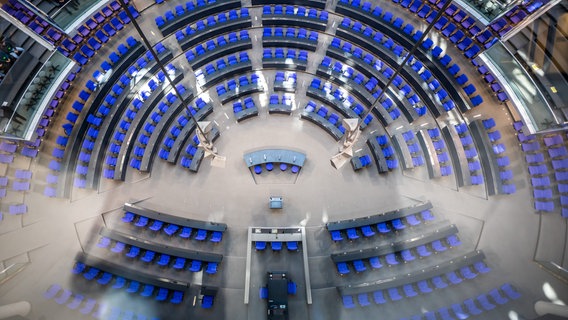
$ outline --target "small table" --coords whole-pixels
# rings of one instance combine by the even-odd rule
[[[269,208],[272,209],[282,209],[283,207],[283,199],[282,197],[272,196],[269,199]]]

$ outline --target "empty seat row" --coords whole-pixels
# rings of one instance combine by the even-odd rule
[[[175,290],[171,290],[164,288],[158,287],[148,284],[141,283],[137,281],[114,275],[111,273],[102,271],[97,268],[87,265],[81,262],[76,262],[72,270],[75,275],[82,275],[87,281],[96,282],[101,285],[105,286],[107,285],[114,289],[124,289],[128,293],[138,293],[144,297],[153,297],[157,301],[168,301],[173,304],[180,304],[183,300],[184,296],[184,292]]]
[[[371,305],[370,295],[375,303],[379,305],[387,303],[389,301],[397,301],[431,293],[435,290],[445,289],[450,284],[457,285],[468,279],[474,279],[480,274],[488,273],[491,269],[482,261],[480,261],[468,266],[464,266],[457,270],[450,271],[442,275],[435,276],[431,278],[405,284],[401,286],[393,287],[386,289],[378,290],[368,293],[361,293],[355,296],[345,295],[342,298],[345,308],[352,308],[356,307],[355,300],[360,306],[365,307]]]
[[[241,8],[239,12],[234,9],[229,11],[228,13],[226,12],[219,13],[216,17],[212,15],[203,20],[197,21],[196,26],[196,30],[202,30],[207,27],[211,27],[231,20],[234,20],[245,17],[249,17],[248,8]],[[167,10],[164,15],[164,17],[160,16],[156,17],[155,20],[156,25],[161,29],[167,22],[175,20],[177,16],[183,16],[185,12],[182,5],[178,5],[176,8],[176,15],[170,10]],[[187,35],[187,28],[186,33]]]
[[[285,29],[281,27],[277,27],[271,28],[266,26],[263,30],[263,39],[272,38],[294,38],[301,39],[314,42],[317,42],[319,37],[318,32],[314,31],[310,31],[309,34],[306,29],[302,28],[296,28],[290,27],[285,30]]]
[[[54,301],[60,305],[64,305],[71,310],[76,310],[85,315],[90,315],[94,318],[99,319],[102,315],[104,313],[108,312],[109,318],[134,319],[148,319],[148,317],[141,313],[136,313],[131,310],[123,310],[118,307],[112,307],[103,302],[99,302],[93,298],[89,298],[81,294],[75,293],[67,289],[63,289],[59,284],[52,284],[44,293],[43,295],[45,299]],[[150,318],[153,320],[157,320],[157,318]]]
[[[171,255],[150,250],[146,250],[134,245],[128,245],[119,241],[114,241],[107,237],[103,237],[98,241],[97,247],[107,249],[116,254],[124,254],[125,257],[132,259],[138,259],[143,262],[151,264],[155,263],[157,265],[161,267],[170,267],[176,270],[187,270],[193,272],[198,272],[202,270],[203,264],[208,263],[204,273],[211,274],[215,274],[217,271],[218,263],[210,261],[207,262],[194,259],[188,259],[181,257],[176,257]],[[164,231],[171,233],[176,231],[180,227],[170,224],[163,229],[169,228],[169,231]]]
[[[152,220],[147,217],[138,215],[127,211],[122,218],[122,222],[134,225],[139,228],[144,228],[156,232],[162,230],[167,236],[176,236],[183,239],[192,239],[199,241],[205,241],[208,237],[210,242],[217,243],[221,242],[223,233],[219,231],[210,231],[203,229],[197,229],[195,233],[192,227],[184,226],[178,226],[174,224],[170,224],[157,220]]]
[[[339,274],[342,276],[350,273],[349,265],[352,265],[354,270],[358,273],[368,270],[367,265],[373,270],[382,268],[385,264],[389,266],[394,266],[402,263],[406,264],[421,258],[425,258],[431,256],[436,253],[444,252],[451,248],[461,245],[461,242],[455,234],[454,234],[442,239],[435,240],[429,243],[406,249],[389,253],[379,256],[374,256],[367,259],[357,259],[350,261],[336,262],[336,266]],[[454,283],[462,282],[458,279]]]
[[[319,19],[323,21],[327,22],[329,15],[327,11],[320,11],[314,8],[310,8],[308,9],[302,6],[293,7],[289,5],[284,7],[281,5],[269,6],[267,5],[263,7],[263,15],[280,15],[295,16],[292,18],[300,18],[307,17],[313,19]]]
[[[252,97],[247,97],[242,101],[243,102],[239,101],[233,103],[233,113],[234,113],[237,120],[238,121],[240,121],[250,117],[258,115],[258,110]]]
[[[216,50],[221,50],[231,44],[240,43],[248,41],[250,42],[250,38],[247,30],[241,30],[237,35],[236,31],[231,33],[226,36],[222,35],[218,37],[214,40],[209,40],[202,44],[198,44],[194,49],[186,51],[185,56],[189,63],[195,68],[201,65],[194,65],[193,63],[195,59],[212,52]],[[179,42],[185,37],[181,31],[175,34]]]
[[[143,127],[138,136],[136,145],[133,150],[133,158],[131,156],[130,167],[141,170],[142,158],[144,158],[146,154],[146,147],[154,148],[154,145],[149,145],[151,137],[165,115],[168,109],[176,104],[180,104],[180,99],[183,99],[184,95],[187,91],[187,90],[183,85],[179,84],[176,87],[178,92],[183,96],[179,97],[171,91],[166,95],[165,100],[168,102],[161,101],[151,114],[150,119],[145,122]]]
[[[318,108],[315,102],[309,101],[306,106],[302,115],[310,119],[314,120],[314,117],[316,117],[315,121],[323,127],[327,131],[332,135],[340,138],[344,134],[346,130],[342,123],[342,120],[338,114],[329,111],[328,108],[322,105]],[[335,132],[336,128],[339,133]]]
[[[344,116],[350,118],[357,118],[361,119],[360,128],[364,128],[372,122],[373,116],[365,110],[361,103],[356,102],[354,98],[346,92],[340,87],[334,89],[333,85],[329,82],[324,82],[323,85],[320,78],[313,78],[308,91],[308,96],[317,98],[321,101],[333,107]],[[309,93],[314,92],[318,93],[315,96]]]
[[[423,314],[416,315],[410,318],[403,318],[403,320],[414,319],[439,319],[438,316],[442,319],[446,320],[455,319],[466,319],[472,316],[474,317],[483,314],[485,314],[483,317],[489,317],[485,313],[494,310],[499,305],[503,305],[507,303],[511,300],[517,300],[522,296],[510,283],[505,283],[498,288],[494,288],[486,294],[484,293],[474,298],[470,298],[465,300],[461,303],[452,304],[451,307],[444,307],[440,308],[436,311],[428,311]]]
[[[435,218],[429,210],[425,210],[419,213],[406,216],[402,218],[398,218],[379,223],[375,227],[368,225],[357,228],[352,228],[341,230],[336,230],[330,231],[331,237],[333,241],[340,241],[344,240],[344,234],[350,240],[355,240],[359,238],[361,233],[365,237],[373,237],[377,232],[380,234],[389,234],[393,232],[401,231],[409,227],[414,227],[427,222],[434,220]]]
[[[175,157],[170,154],[178,154],[180,146],[176,146],[181,134],[192,119],[191,117],[199,117],[199,114],[207,111],[209,105],[201,98],[197,98],[194,104],[189,106],[187,109],[183,110],[174,122],[169,127],[167,136],[163,139],[160,150],[158,154],[159,157],[170,162],[174,162]],[[197,151],[197,143],[190,150],[186,148],[186,153],[191,155],[190,159],[192,160]],[[190,148],[190,146],[186,147]]]
[[[286,248],[290,251],[297,251],[299,250],[297,241],[284,241],[286,242],[278,241],[255,241],[255,247],[256,251],[264,251],[267,247],[267,243],[269,244],[272,250],[273,251],[278,252],[282,251],[283,245],[284,242],[286,246]]]
[[[200,20],[193,24],[188,25],[184,31],[186,37],[188,38],[193,36],[198,33],[206,32],[217,25],[221,25],[229,23],[236,20],[242,19],[246,19],[250,18],[250,16],[247,8],[242,8],[239,10],[233,9],[227,12],[223,12],[218,14],[216,18],[213,15],[206,18],[207,19]],[[159,27],[165,26],[166,21],[174,20],[175,16],[173,14],[167,16],[165,21],[163,17],[159,16],[155,18],[156,25]],[[180,33],[176,34],[176,38],[180,39]]]

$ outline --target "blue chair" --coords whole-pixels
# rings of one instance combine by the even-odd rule
[[[346,230],[347,236],[349,240],[354,240],[359,238],[359,236],[356,229],[354,228],[350,228]]]
[[[136,246],[131,246],[129,250],[130,251],[126,253],[126,257],[130,258],[134,258],[138,256],[140,252],[140,248]]]
[[[170,301],[170,303],[175,304],[179,304],[182,302],[184,295],[184,293],[180,291],[174,291],[172,297]]]
[[[184,268],[185,267],[186,259],[181,257],[177,257],[174,262],[173,266],[172,267],[177,270],[180,270]]]
[[[195,235],[195,240],[202,241],[206,239],[207,235],[207,231],[202,229],[198,229],[196,236]]]
[[[165,254],[161,254],[159,260],[157,262],[158,265],[163,267],[167,267],[169,264],[171,257],[169,255]]]
[[[365,266],[363,261],[358,259],[353,261],[353,265],[355,269],[358,273],[366,271],[366,266]]]
[[[163,222],[159,220],[154,220],[152,224],[150,225],[149,229],[153,231],[158,231],[162,228],[163,224]]]
[[[374,235],[375,235],[375,233],[372,229],[371,226],[362,226],[361,229],[362,232],[365,237],[370,237]]]
[[[337,264],[336,262],[337,268],[337,269],[340,275],[342,275],[349,274],[350,272],[349,268],[346,262],[338,262]]]
[[[272,250],[275,251],[281,251],[282,249],[282,242],[280,241],[274,241],[270,243],[271,245]]]
[[[223,233],[219,231],[213,231],[210,240],[210,242],[217,243],[221,242]]]
[[[372,257],[370,258],[369,259],[369,263],[373,269],[380,269],[382,267],[382,263],[380,261],[379,257]]]
[[[158,288],[158,293],[156,296],[156,301],[164,301],[167,299],[170,292],[168,289],[164,288],[160,288],[159,290]],[[174,291],[174,295],[170,301],[171,303],[176,304],[181,303],[181,299],[183,298],[183,293],[179,291]]]
[[[297,251],[298,249],[298,245],[297,241],[287,241],[286,244],[288,250],[291,251]]]
[[[202,305],[201,303],[202,308],[207,309],[208,309],[212,308],[214,301],[214,297],[210,295],[204,295],[202,299]]]
[[[344,307],[350,309],[355,307],[355,304],[353,300],[353,297],[349,295],[345,295],[347,296],[342,296],[342,299]]]
[[[464,299],[464,304],[469,313],[473,315],[478,315],[482,313],[483,311],[478,307],[473,299],[466,299],[465,301]]]
[[[491,269],[482,261],[475,262],[473,266],[477,272],[484,274],[484,273],[488,273]]]
[[[259,290],[259,297],[262,299],[267,299],[268,297],[268,288],[266,287],[260,287]]]
[[[141,296],[144,297],[148,297],[152,295],[154,291],[154,287],[153,285],[145,284],[142,291],[140,293]]]
[[[297,291],[297,286],[295,282],[291,281],[289,281],[287,285],[287,290],[289,295],[295,295]]]
[[[397,288],[389,288],[388,291],[389,296],[392,301],[397,301],[402,299],[403,298],[400,294]]]
[[[437,289],[442,289],[447,287],[448,285],[440,276],[436,276],[432,278],[432,282]]]
[[[429,293],[433,291],[430,287],[427,281],[428,280],[422,280],[417,282],[417,286],[421,293]]]
[[[406,284],[404,285],[403,286],[403,291],[406,297],[409,298],[417,296],[418,294],[415,290],[412,284]]]
[[[480,304],[484,310],[489,311],[490,311],[496,308],[496,306],[492,303],[489,300],[487,295],[485,294],[481,294],[483,295],[479,295],[476,299]]]
[[[453,271],[446,273],[446,278],[453,284],[458,284],[464,281],[463,280],[463,279],[457,275],[454,271]]]
[[[188,227],[183,227],[180,233],[179,232],[179,237],[182,238],[186,239],[190,238],[192,232],[192,228]]]
[[[504,283],[500,288],[507,296],[509,298],[513,300],[516,300],[520,298],[522,296],[521,295],[517,290],[517,289],[513,287],[510,283]]]
[[[202,266],[202,262],[199,260],[192,260],[190,266],[188,270],[192,272],[199,272],[201,270]]]
[[[215,262],[208,262],[207,265],[205,272],[205,273],[210,274],[215,274],[217,271],[218,264]]]
[[[141,261],[148,263],[150,263],[154,258],[156,253],[154,251],[148,250],[147,250],[141,258]]]
[[[131,293],[135,293],[139,290],[140,284],[139,282],[132,280],[129,285],[127,289],[126,288],[126,292]]]
[[[262,251],[266,249],[266,242],[264,241],[255,241],[255,249],[258,251]]]

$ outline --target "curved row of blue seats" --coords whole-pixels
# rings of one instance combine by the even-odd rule
[[[136,140],[137,141],[130,158],[130,167],[140,170],[141,169],[142,159],[146,154],[146,148],[151,137],[154,133],[155,128],[159,125],[168,109],[181,98],[172,92],[171,92],[166,95],[165,100],[158,104],[150,115],[150,119],[145,121],[141,131],[140,131]],[[183,85],[179,84],[176,87],[182,96],[187,90]]]
[[[452,172],[452,167],[449,162],[449,157],[446,146],[443,139],[441,138],[439,128],[433,128],[427,130],[429,136],[433,143],[440,166],[441,176],[449,176]]]
[[[145,104],[150,95],[150,91],[145,94],[140,95],[140,98],[134,98],[131,103],[131,107],[127,108],[122,115],[122,119],[119,123],[118,128],[115,129],[113,136],[112,141],[109,145],[105,162],[107,166],[103,172],[103,176],[108,179],[115,179],[115,168],[118,163],[118,156],[121,151],[122,146],[132,122],[135,118],[140,110],[147,107]],[[153,77],[148,83],[148,88],[153,92],[159,89],[161,84],[163,84],[166,80],[165,75],[161,70],[157,74],[155,80]],[[168,64],[165,69],[175,72],[175,68],[172,64]],[[164,110],[167,106],[162,101],[158,108],[160,110]]]
[[[238,37],[236,32],[230,33],[227,38],[224,36],[218,36],[216,40],[216,44],[214,40],[209,40],[202,44],[198,44],[193,50],[189,50],[185,52],[185,56],[187,60],[192,66],[192,68],[199,68],[208,61],[202,61],[197,64],[194,60],[208,56],[216,51],[220,52],[216,56],[222,55],[226,55],[233,52],[236,48],[230,48],[226,45],[239,42],[243,45],[240,50],[250,48],[250,38],[247,30],[241,30]],[[232,50],[229,52],[223,52],[223,51]],[[249,45],[245,46],[248,41]]]
[[[122,310],[118,307],[111,307],[103,302],[97,302],[97,300],[92,298],[88,298],[81,294],[74,293],[70,290],[64,289],[58,284],[52,284],[44,293],[44,298],[48,300],[52,299],[57,303],[61,305],[65,304],[70,310],[77,310],[84,315],[92,315],[93,318],[98,319],[102,318],[102,313],[107,311],[110,307],[110,312],[107,319],[132,319],[136,316],[136,319],[144,320],[148,319],[144,314],[138,313],[137,314],[131,310]],[[159,319],[153,316],[152,320],[157,320]]]
[[[133,224],[137,227],[144,228],[148,227],[152,231],[156,232],[160,230],[163,230],[167,235],[172,236],[177,233],[179,238],[185,239],[189,239],[193,231],[192,227],[180,226],[173,224],[169,224],[163,229],[164,222],[159,220],[150,220],[149,218],[129,212],[125,212],[125,214],[122,218],[121,221],[125,223]],[[200,241],[206,240],[210,232],[211,233],[211,237],[210,241],[215,243],[221,241],[223,233],[219,231],[210,231],[202,229],[198,229],[195,235],[194,239]],[[171,228],[175,228],[175,232],[170,232]],[[152,224],[149,222],[152,221]]]
[[[342,73],[344,77],[351,79],[356,83],[365,87],[366,90],[376,98],[378,97],[381,92],[378,80],[374,77],[367,80],[363,74],[354,72],[350,66],[343,72],[344,65],[340,62],[335,62],[333,65],[332,70]],[[400,89],[410,105],[415,105],[420,102],[420,98],[414,93],[409,85],[405,83],[401,76],[397,76],[395,80],[391,83],[399,89]],[[389,97],[383,96],[382,105],[389,114],[393,121],[400,117],[401,113],[397,106],[392,101]],[[326,56],[322,61],[322,66],[329,68],[331,67],[331,58]],[[393,71],[388,66],[382,74],[388,79],[392,77]],[[337,37],[332,42],[332,46],[340,47],[339,46],[341,42]],[[344,45],[349,44],[351,49],[351,43],[345,41]],[[378,60],[375,60],[377,66],[382,64],[377,64]],[[350,52],[350,48],[345,51]],[[355,50],[360,49],[356,47]]]
[[[188,112],[190,112],[192,116],[196,116],[198,112],[207,107],[207,103],[201,98],[196,98],[194,105],[190,106],[189,110],[185,109],[180,112],[177,118],[169,127],[166,135],[163,139],[159,153],[159,157],[169,162],[174,163],[176,160],[181,148],[180,141],[185,141],[186,136],[179,137],[183,133],[188,136],[189,132],[184,131],[191,118]]]
[[[408,149],[411,155],[413,165],[416,167],[421,166],[423,166],[425,163],[422,149],[419,144],[416,140],[415,137],[414,132],[410,131],[407,131],[402,133],[402,135],[406,143]]]
[[[113,137],[114,141],[109,145],[108,154],[106,158],[106,163],[110,169],[106,171],[105,178],[114,179],[114,168],[117,164],[117,158],[122,146],[126,133],[130,128],[132,122],[138,113],[139,110],[144,107],[144,103],[151,92],[152,92],[158,89],[158,84],[154,82],[156,86],[150,87],[150,91],[146,97],[142,97],[142,100],[135,98],[132,104],[132,108],[127,109],[119,125],[119,128],[116,129]],[[152,121],[157,122],[170,106],[163,101],[160,101],[151,116]],[[144,146],[148,143],[149,137],[144,135],[138,137],[138,142]],[[171,92],[166,95],[166,101],[175,101],[175,95]],[[185,88],[179,84],[176,87],[181,91],[185,90]]]
[[[460,123],[454,126],[454,127],[460,138],[461,143],[463,147],[466,157],[468,161],[468,165],[471,174],[470,178],[473,185],[479,185],[484,184],[484,171],[480,165],[477,149],[469,132],[468,127],[466,123]],[[504,167],[508,165],[509,161],[507,157],[499,157],[498,160],[498,164],[500,167]],[[489,124],[492,122],[491,121],[485,122]],[[494,120],[493,123],[494,126]]]
[[[215,26],[215,25],[227,22],[241,18],[249,17],[249,13],[247,8],[241,8],[238,12],[235,8],[227,12],[223,12],[218,14],[216,20],[214,16],[210,16],[205,19],[197,21],[194,29],[193,24],[188,25],[184,31],[186,36],[190,36],[196,32],[204,30],[209,27]],[[158,24],[158,21],[155,22]],[[162,17],[158,17],[157,19]]]
[[[81,262],[77,262],[73,268],[72,272],[77,275],[82,274],[85,279],[89,281],[95,281],[99,284],[104,285],[108,285],[113,280],[114,280],[112,288],[117,289],[125,288],[126,292],[131,293],[137,293],[143,285],[143,289],[139,294],[144,297],[148,297],[153,295],[156,290],[154,299],[157,301],[166,301],[171,294],[169,302],[173,304],[179,304],[182,302],[184,294],[182,291],[171,290],[164,288],[158,287],[148,284],[141,283],[137,281],[124,278],[108,272],[104,272],[94,267],[85,264]],[[125,285],[128,281],[128,286]]]
[[[265,48],[263,51],[263,59],[280,58],[285,59],[283,58],[290,59],[297,59],[306,62],[308,57],[308,52],[304,50],[300,50],[296,51],[296,49],[292,48],[288,48],[286,54],[284,52],[284,48]]]
[[[398,218],[380,223],[376,225],[377,232],[374,231],[371,225],[361,227],[361,233],[366,237],[374,236],[378,232],[380,234],[388,234],[392,232],[396,232],[410,227],[416,226],[422,223],[426,223],[435,219],[435,217],[431,214],[430,210],[425,210],[417,214],[412,214],[402,218]],[[344,239],[342,234],[345,233],[350,241],[360,238],[359,233],[356,228],[352,228],[348,229],[331,231],[330,233],[333,241],[341,241]],[[386,145],[385,139],[387,139],[385,134],[382,136],[377,136],[377,140],[380,145]]]
[[[114,36],[118,30],[122,29],[123,24],[127,24],[131,21],[127,16],[125,11],[121,11],[118,17],[122,21],[115,21],[112,27],[110,24],[106,24],[102,29],[97,27],[98,25],[95,20],[91,19],[95,24],[95,26],[89,29],[85,28],[89,33],[85,34],[79,31],[87,40],[72,56],[74,60],[82,66],[87,64],[97,51],[101,48],[103,44],[109,41],[110,37]],[[129,9],[136,19],[139,15],[134,6],[130,5]],[[87,37],[90,32],[94,32],[94,37]],[[62,49],[58,50],[65,54],[66,50]]]
[[[86,84],[87,91],[84,90],[80,92],[79,97],[83,102],[75,101],[72,106],[77,112],[82,113],[85,105],[90,98],[92,92],[96,92],[95,97],[92,101],[90,106],[83,112],[87,112],[99,105],[97,112],[104,115],[105,111],[108,115],[109,108],[102,104],[103,96],[108,92],[97,91],[98,86],[95,81],[89,80]],[[91,142],[83,142],[86,147],[84,150],[88,151],[90,143],[95,141],[99,133],[97,128],[92,126],[90,122],[85,121],[80,124],[81,127],[89,127],[86,131],[86,137],[77,137]],[[128,37],[126,42],[127,46],[123,44],[119,45],[119,51],[121,56],[127,55],[131,50],[137,46],[139,42],[132,37]],[[71,136],[75,122],[79,116],[70,111],[67,116],[68,123],[62,125],[67,136]],[[74,180],[74,186],[81,188],[86,187],[86,179],[77,176]],[[64,150],[58,149],[54,149],[52,156],[61,159],[64,157]],[[84,166],[80,167],[76,165],[76,171],[78,170],[81,174],[86,172]],[[96,123],[99,121],[94,117],[86,118]],[[126,69],[125,65],[120,64],[116,69]],[[115,98],[109,94],[107,100],[111,100]],[[74,148],[78,148],[82,143],[74,144]],[[113,87],[109,84],[106,88],[110,91]],[[118,74],[112,78],[118,80]],[[101,72],[96,70],[94,76]],[[83,162],[87,158],[83,156]]]
[[[148,50],[145,55],[141,57],[128,68],[128,70],[117,79],[115,84],[111,88],[111,93],[105,96],[104,103],[97,109],[96,114],[90,113],[87,117],[86,122],[90,125],[90,129],[94,128],[97,132],[101,130],[101,123],[115,106],[121,105],[118,100],[125,89],[129,88],[131,81],[135,78],[137,73],[142,70],[154,59]],[[78,158],[82,163],[77,165],[76,173],[86,177],[88,171],[88,166],[90,161],[82,159]],[[95,138],[87,144],[86,139],[83,143],[83,153],[87,153],[91,154],[92,146],[97,137],[93,137]],[[150,92],[145,91],[140,94],[142,96],[147,96],[158,87],[154,80],[154,85],[150,87]],[[105,170],[102,176],[113,177],[112,170]],[[107,158],[107,164],[116,163],[116,157],[114,160]],[[94,74],[95,80],[100,77],[98,69]],[[129,38],[129,45],[134,45],[134,38]],[[107,72],[113,67],[109,65]],[[104,94],[102,91],[98,94]],[[81,187],[85,184],[81,183]],[[162,45],[163,50],[165,50]]]
[[[337,114],[329,112],[326,106],[321,105],[318,109],[316,103],[310,100],[307,104],[305,108],[305,112],[314,113],[318,115],[326,120],[332,125],[338,128],[343,135],[345,133],[345,129],[342,124],[342,119]]]
[[[226,84],[221,84],[216,86],[216,91],[218,95],[218,96],[222,96],[237,89],[237,83],[235,79],[229,79]],[[258,82],[258,75],[254,74],[253,73],[250,77],[250,81],[248,76],[244,75],[239,77],[238,80],[238,86],[241,87],[247,86],[252,84],[257,86]]]
[[[195,2],[190,0],[185,3],[185,8],[181,4],[175,6],[175,17],[173,17],[173,12],[169,9],[164,15],[167,20],[172,20],[176,18],[180,18],[182,16],[186,14],[190,14],[197,9],[199,9],[206,6],[217,2],[216,0],[198,0]],[[161,4],[166,0],[155,0],[155,4]]]
[[[484,293],[474,298],[470,298],[465,300],[461,303],[452,304],[451,307],[444,307],[440,308],[436,311],[428,311],[423,314],[419,314],[408,318],[404,318],[400,320],[411,320],[420,319],[435,320],[439,317],[444,320],[459,319],[466,319],[472,316],[474,317],[493,310],[499,305],[503,305],[507,303],[511,300],[517,300],[522,296],[510,283],[505,283],[499,287],[491,290],[486,294]]]
[[[351,95],[346,95],[336,87],[335,91],[333,87],[330,82],[321,83],[321,79],[317,78],[313,78],[310,87],[320,91],[324,94],[332,95],[345,108],[349,108],[361,119],[365,114],[365,110],[361,103],[356,102],[356,100]],[[326,99],[325,103],[326,102],[339,112],[343,114],[347,111],[342,110],[338,109],[338,104],[334,103]],[[363,120],[363,127],[369,124],[373,119],[372,115],[368,114]]]
[[[300,17],[306,17],[314,19],[319,19],[323,21],[328,21],[328,12],[324,10],[318,10],[314,8],[308,8],[301,6],[296,6],[286,5],[285,8],[281,5],[277,5],[271,6],[266,4],[263,8],[263,15],[282,15]]]
[[[263,39],[268,38],[293,38],[304,39],[308,41],[317,42],[320,34],[316,31],[308,31],[304,28],[288,27],[284,33],[284,28],[280,27],[273,27],[275,28],[267,27],[263,27]]]
[[[235,20],[239,18],[235,10],[241,7],[241,2],[237,0],[226,0],[217,2],[216,0],[205,1],[203,0],[198,0],[196,4],[191,1],[185,2],[185,9],[182,3],[175,6],[175,13],[171,10],[166,11],[164,17],[160,16],[155,18],[155,22],[164,37],[169,37],[172,33],[180,31],[179,29],[192,24],[201,19],[208,16],[212,17],[219,12],[226,10],[229,11],[229,20]],[[227,21],[227,17],[223,12],[217,16],[217,23],[221,23]]]
[[[449,72],[451,76],[450,78],[456,78],[457,83],[464,83],[468,80],[461,75],[463,74],[457,75],[459,71],[459,66],[455,65],[449,66],[449,62],[451,61],[451,57],[447,55],[441,56],[442,51],[439,47],[435,47],[433,51],[433,55],[439,59],[441,64],[447,67]],[[363,27],[363,26],[360,22],[356,22],[351,28],[351,19],[345,17],[344,22],[346,24],[340,26],[351,29],[356,31],[363,32]],[[429,39],[425,39],[422,45],[422,50],[430,50],[433,46],[433,42]],[[406,34],[410,37],[417,42],[422,35],[422,31],[417,31],[413,34]],[[471,97],[473,106],[476,106],[483,102],[482,101],[481,96],[474,96],[476,97]],[[405,29],[410,32],[414,29],[413,27]],[[383,35],[382,33],[378,33],[382,36],[380,38],[382,42]],[[368,26],[364,31],[367,32]],[[373,35],[368,35],[369,38]],[[376,38],[376,35],[372,38]]]
[[[236,9],[232,9],[228,12],[222,12],[217,15],[217,19],[212,15],[202,20],[197,21],[197,29],[201,28],[201,24],[202,25],[212,26],[218,23],[222,23],[229,20],[234,20],[240,17],[248,17],[249,15],[248,8],[241,8],[238,14]],[[171,10],[167,10],[164,15],[164,17],[160,16],[155,18],[155,22],[158,28],[162,28],[167,22],[175,20],[179,17],[184,15],[185,11],[181,5],[176,6],[176,10],[177,18]],[[215,3],[215,1],[209,1],[208,4]],[[192,2],[187,2],[186,5],[190,3]]]
[[[395,156],[395,152],[391,144],[390,143],[387,135],[378,135],[373,138],[377,141],[377,142],[380,148],[381,148],[382,156],[385,158],[387,167],[390,171],[391,170],[398,168],[398,161]]]
[[[339,275],[345,275],[350,273],[349,265],[353,265],[354,269],[358,274],[367,270],[364,260],[368,260],[368,263],[371,269],[379,269],[383,267],[381,260],[384,260],[388,266],[398,265],[402,263],[406,264],[416,260],[417,259],[423,259],[433,255],[433,253],[439,253],[444,252],[451,248],[461,245],[461,241],[453,234],[444,238],[434,240],[428,243],[422,244],[418,246],[388,253],[363,259],[357,259],[350,261],[335,262]]]
[[[227,67],[240,66],[238,65],[245,66],[251,63],[247,51],[243,51],[238,53],[238,60],[236,54],[232,54],[224,58],[217,60],[215,64],[211,63],[206,65],[204,69],[199,69],[195,71],[195,75],[199,82],[201,79],[205,80],[205,84],[203,86],[207,88],[214,85],[223,79],[224,72],[231,69]]]
[[[482,30],[475,24],[475,20],[462,10],[460,10],[452,3],[445,11],[443,16],[436,22],[436,27],[442,34],[449,38],[454,32],[460,31],[459,26],[449,21],[448,18],[452,19],[463,28],[463,30],[469,33],[474,37],[482,44],[490,43],[493,44],[495,38],[491,37],[491,33],[480,36]],[[405,22],[400,18],[395,18],[391,12],[387,11],[383,13],[383,9],[379,6],[371,7],[371,2],[366,2],[361,6],[360,1],[356,0],[350,3],[346,0],[342,0],[340,3],[349,5],[362,11],[377,21],[382,18],[383,21],[390,23],[395,27],[400,29]],[[401,0],[400,4],[423,19],[430,25],[438,12],[420,0]],[[446,1],[438,1],[430,0],[430,4],[435,4],[441,10]],[[463,39],[468,39],[468,36]]]
[[[135,245],[127,245],[123,242],[110,240],[109,238],[104,237],[99,240],[98,247],[107,249],[114,253],[120,254],[124,253],[125,257],[133,259],[137,258],[146,263],[151,263],[155,262],[158,266],[172,268],[176,270],[184,270],[186,269],[192,272],[198,272],[202,270],[202,263],[207,263],[206,273],[211,274],[215,274],[217,271],[218,263],[216,262],[187,259],[182,257],[172,256],[166,253],[149,250],[145,250]],[[158,256],[159,254],[159,258],[155,258]]]
[[[493,118],[489,118],[481,121],[487,132],[488,137],[493,149],[494,154],[499,157],[507,150],[504,144],[500,143],[501,134],[498,130],[488,131],[494,128],[495,124],[495,120]],[[506,194],[510,194],[515,193],[516,189],[514,182],[512,182],[513,176],[512,170],[506,168],[508,165],[502,165],[498,163],[499,168],[501,169],[499,172],[499,177],[502,183],[502,187],[500,191]]]
[[[461,68],[456,64],[449,65],[452,59],[450,55],[442,55],[442,50],[439,46],[434,47],[432,39],[426,38],[422,44],[422,49],[427,50],[432,52],[432,56],[438,59],[443,66],[445,66],[450,79],[453,79],[461,85],[465,84],[468,80],[464,74],[458,74]],[[403,47],[395,42],[391,39],[386,37],[380,32],[374,32],[373,40],[381,44],[388,49],[392,49],[395,54],[399,56],[404,53]],[[350,18],[344,18],[342,22],[341,26],[364,34],[370,38],[373,31],[368,27],[362,28],[364,27],[360,22],[356,21],[353,24]],[[474,106],[479,105],[482,101],[480,96],[470,97]],[[418,41],[423,32],[418,31],[412,35],[411,35],[414,41]],[[431,72],[426,69],[426,73],[422,72],[428,79],[431,78]],[[442,103],[444,103],[448,96],[446,92],[444,97],[439,97]],[[467,91],[469,97],[475,90],[475,87],[473,87],[473,92],[469,93]],[[444,105],[446,110],[449,106]],[[468,86],[473,86],[473,84],[469,84]],[[412,59],[417,60],[414,56]],[[420,66],[424,66],[421,62]]]
[[[556,134],[543,137],[544,147],[535,135],[523,135],[523,123],[519,121],[514,123],[514,127],[517,132],[517,136],[521,144],[521,148],[525,155],[525,159],[528,164],[529,174],[531,175],[531,179],[535,201],[535,210],[550,212],[555,210],[554,202],[550,201],[539,201],[536,204],[537,199],[549,199],[551,195],[551,183],[550,176],[556,180],[558,192],[562,194],[568,191],[565,183],[568,179],[568,175],[565,170],[568,169],[568,151],[564,145],[564,139],[562,135]],[[545,161],[545,150],[550,158],[550,162],[554,171],[554,175],[548,175],[549,171],[546,165],[547,159]],[[568,217],[568,213],[562,200],[565,200],[561,194],[561,213],[563,217]]]
[[[350,53],[355,57],[370,65],[372,68],[368,70],[378,70],[382,75],[388,79],[394,74],[393,69],[380,59],[371,54],[364,51],[359,47],[353,46],[350,42],[346,41],[341,46],[341,40],[335,37],[332,41],[331,45],[344,51]],[[418,117],[425,115],[426,111],[424,104],[420,104],[421,100],[418,94],[413,92],[413,86],[410,85],[399,74],[392,83],[399,89],[403,91],[410,106],[407,107],[404,103],[405,109],[413,109]],[[383,38],[382,33],[378,32],[374,35],[380,34],[382,36],[373,39],[384,46],[389,42],[381,42]],[[391,43],[384,48],[397,50],[399,47],[402,53],[402,46],[396,46],[393,48],[394,42],[390,42]],[[410,115],[409,121],[415,118],[408,110],[407,118]],[[374,89],[366,85],[366,89],[370,91]],[[377,91],[372,94],[377,97],[380,91]],[[366,35],[366,38],[372,36],[372,32]],[[439,102],[432,100],[431,104]],[[375,86],[378,84],[375,78]],[[397,109],[399,116],[401,112]],[[396,51],[395,54],[399,54]]]
[[[184,150],[185,153],[182,156],[180,163],[182,167],[187,168],[189,169],[191,165],[194,160],[194,157],[198,149],[199,143],[200,143],[197,134],[195,134],[190,140],[190,141]]]
[[[490,270],[482,260],[471,265],[462,267],[446,273],[412,283],[408,283],[403,285],[374,291],[366,293],[362,293],[355,296],[347,295],[342,296],[344,307],[351,308],[355,308],[354,298],[356,298],[359,305],[363,307],[370,305],[369,294],[372,294],[373,301],[379,305],[387,303],[386,294],[390,301],[398,301],[404,298],[411,298],[421,295],[425,295],[444,288],[448,287],[448,283],[456,285],[461,283],[465,280],[471,280],[482,274],[488,273]],[[403,292],[404,296],[399,292]]]

